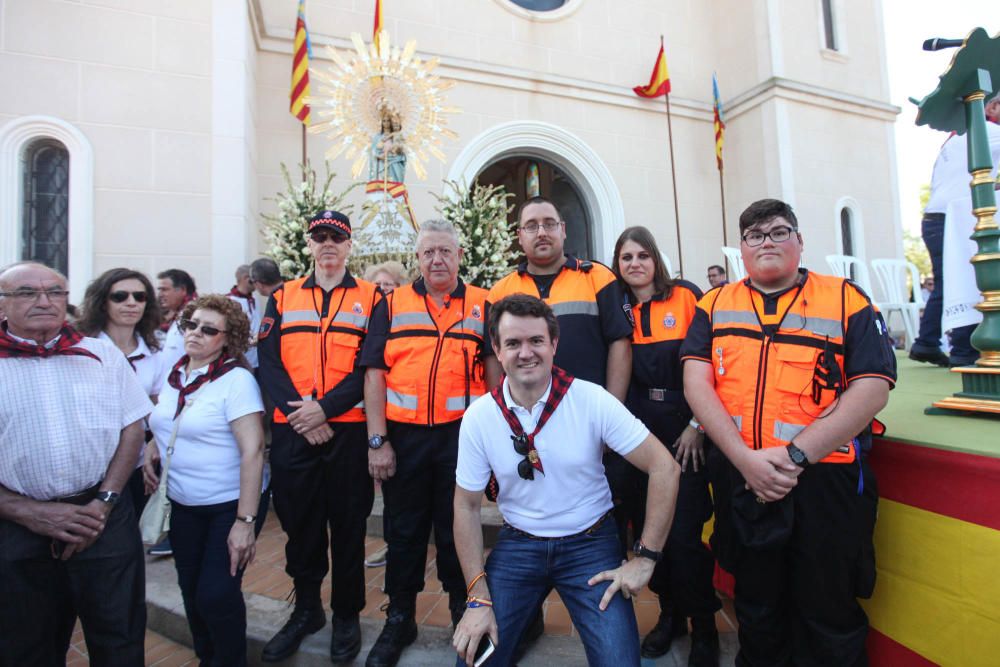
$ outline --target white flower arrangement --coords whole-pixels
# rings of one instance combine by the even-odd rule
[[[274,199],[278,210],[276,214],[263,214],[262,232],[267,245],[264,253],[277,263],[282,276],[287,279],[302,277],[312,271],[313,261],[305,243],[309,219],[320,211],[329,209],[339,211],[349,216],[354,207],[345,201],[347,194],[358,184],[353,184],[341,193],[332,193],[329,186],[337,175],[330,171],[329,162],[325,166],[326,176],[321,186],[317,186],[317,175],[309,164],[301,165],[302,179],[298,184],[293,183],[286,165],[282,163],[280,167],[286,183],[286,191],[277,193]]]
[[[459,231],[461,245],[464,251],[460,274],[465,282],[487,289],[513,269],[517,255],[513,248],[514,232],[508,217],[514,205],[507,202],[515,195],[506,192],[502,186],[476,184],[471,190],[466,185],[451,181],[444,182],[451,191],[437,197],[439,203],[438,210],[443,218],[452,222]]]

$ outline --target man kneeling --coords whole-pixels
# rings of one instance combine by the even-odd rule
[[[493,304],[488,321],[493,347],[507,377],[497,388],[471,405],[464,415],[460,433],[454,508],[454,533],[457,551],[468,588],[467,609],[452,640],[461,663],[471,663],[484,634],[488,634],[497,648],[488,663],[497,667],[510,664],[518,639],[540,604],[555,587],[582,638],[590,665],[640,665],[639,641],[634,610],[628,599],[646,585],[661,554],[673,515],[680,467],[650,432],[613,396],[596,384],[574,378],[552,364],[559,337],[558,323],[550,307],[535,297],[517,293]],[[623,564],[609,491],[601,461],[604,443],[649,476],[647,519],[641,539],[634,544],[635,558]],[[491,471],[498,485],[497,502],[505,523],[484,570],[480,510],[483,491],[491,482]]]

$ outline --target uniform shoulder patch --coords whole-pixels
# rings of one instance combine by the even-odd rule
[[[259,330],[258,335],[258,339],[261,340],[266,339],[272,330],[275,322],[274,318],[270,317],[265,317],[262,321]]]

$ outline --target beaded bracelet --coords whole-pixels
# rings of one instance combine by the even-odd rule
[[[481,579],[486,577],[485,570],[479,574],[475,576],[469,584],[467,588],[467,595],[471,593],[473,588],[477,582]]]
[[[466,604],[469,609],[473,608],[486,607],[493,607],[492,601],[488,599],[480,598],[471,596],[467,598]]]

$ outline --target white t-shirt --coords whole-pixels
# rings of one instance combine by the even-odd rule
[[[249,322],[251,336],[255,336],[260,327],[261,320],[259,304],[254,303],[254,308],[251,310],[249,302],[247,298],[228,295],[228,297],[240,305]],[[248,347],[245,356],[250,366],[256,369],[258,366],[258,354],[256,345]],[[254,299],[252,294],[249,299]]]
[[[183,334],[175,320],[171,325],[168,330],[162,344],[161,355],[161,362],[165,368],[165,378],[180,359],[185,354]]]
[[[12,491],[40,501],[76,494],[101,481],[118,446],[122,429],[146,416],[153,407],[123,355],[113,344],[94,338],[83,338],[77,346],[97,354],[101,362],[85,356],[24,357],[0,359],[0,484]]]
[[[534,440],[545,474],[535,471],[534,480],[521,480],[516,468],[524,457],[516,453],[511,438],[512,432],[492,395],[485,395],[473,402],[463,417],[460,431],[456,481],[461,488],[474,492],[483,491],[493,471],[499,483],[498,507],[505,520],[514,527],[537,536],[556,537],[578,533],[590,527],[613,506],[602,463],[603,443],[623,456],[634,450],[649,434],[649,430],[612,395],[598,385],[575,378],[567,393]],[[529,411],[513,403],[505,377],[502,396],[527,433],[533,433],[552,385]]]
[[[941,148],[933,168],[930,197],[925,210],[928,213],[946,213],[948,204],[957,198],[970,196],[970,186],[971,176],[968,171],[967,140],[968,134],[950,136]],[[1000,126],[987,120],[986,124],[989,147],[993,162],[992,178],[996,178],[998,165],[1000,165]]]
[[[151,397],[157,395],[165,381],[170,369],[163,366],[163,356],[161,351],[153,352],[139,334],[135,335],[137,347],[127,358],[133,368],[140,383],[147,395]],[[97,337],[114,345],[114,341],[102,330]]]
[[[243,416],[264,410],[258,386],[252,374],[244,368],[235,368],[186,397],[186,407],[182,416],[169,467],[167,493],[169,498],[185,505],[199,506],[228,502],[239,498],[240,482],[240,452],[229,423]],[[150,416],[149,422],[160,450],[161,462],[165,457],[173,429],[179,391],[166,382],[161,389],[158,403]],[[189,378],[181,368],[181,381],[185,386],[207,371],[207,366],[192,372]]]

